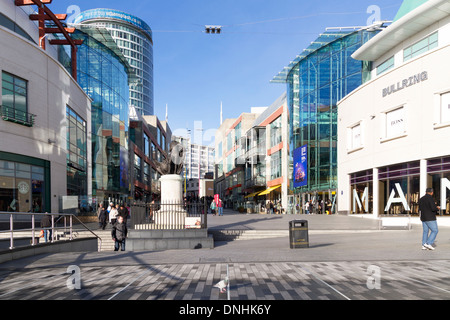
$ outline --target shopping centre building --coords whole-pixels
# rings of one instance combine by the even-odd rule
[[[58,52],[52,32],[64,33],[57,17],[47,8],[42,8],[42,18],[44,15],[56,26],[43,28],[39,31],[38,24],[34,19],[40,18],[30,7],[17,5],[20,1],[0,1],[0,71],[2,79],[0,133],[0,211],[33,212],[60,212],[60,201],[69,195],[86,198],[91,192],[91,99],[79,85],[76,80],[76,72],[67,71],[58,60]],[[74,43],[71,38],[67,37],[58,43]],[[72,46],[72,52],[76,51],[78,47]]]
[[[286,213],[288,205],[289,172],[288,115],[286,92],[268,107],[251,108],[251,113],[242,113],[237,119],[225,119],[216,133],[215,140],[216,152],[215,193],[218,194],[228,208],[244,210],[248,212],[265,212],[269,202],[284,208]]]
[[[436,200],[441,207],[441,214],[449,214],[450,182],[450,60],[450,2],[446,0],[431,0],[427,1],[405,1],[392,24],[366,43],[351,56],[355,59],[370,62],[372,77],[338,103],[338,190],[339,196],[338,213],[369,213],[376,217],[388,214],[418,214],[418,201],[428,187],[433,187]]]
[[[384,26],[383,22],[369,27],[341,28],[329,28],[314,41],[272,80],[273,83],[287,83],[287,106],[289,114],[289,186],[289,206],[297,208],[297,212],[301,212],[304,202],[311,201],[316,211],[322,202],[332,202],[332,208],[334,213],[338,184],[338,160],[337,156],[338,148],[338,118],[337,102],[364,82],[370,74],[369,63],[352,59],[352,54],[380,31]]]

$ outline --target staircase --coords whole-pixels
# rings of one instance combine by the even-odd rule
[[[99,251],[113,251],[114,249],[114,241],[112,240],[111,233],[111,229],[107,229],[103,230],[93,230],[93,232],[101,239],[101,243],[99,240],[98,243]],[[94,235],[90,232],[86,230],[81,230],[79,231],[73,231],[72,235],[74,239],[78,238],[93,237]],[[65,237],[69,238],[70,237],[69,233],[62,236]]]
[[[208,233],[214,237],[214,241],[225,241],[246,240],[265,239],[270,238],[289,237],[289,230],[247,230],[237,229],[233,230],[225,229],[209,229]]]

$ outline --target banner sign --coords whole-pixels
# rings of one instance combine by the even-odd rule
[[[307,174],[308,170],[307,149],[307,144],[298,148],[293,151],[293,182],[294,188],[305,186],[308,184]]]

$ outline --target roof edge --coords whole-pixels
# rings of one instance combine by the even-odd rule
[[[421,24],[421,28],[423,29],[442,19],[442,16],[431,15],[427,15],[427,13],[431,12],[437,8],[440,5],[447,3],[450,5],[450,0],[430,0],[424,3],[394,22],[377,35],[370,40],[353,53],[352,58],[357,60],[374,61],[381,57],[385,53],[398,45],[398,43],[403,41],[410,37],[412,33],[404,32],[405,27],[413,24],[415,20],[426,15],[427,17],[433,19],[426,25]],[[382,43],[385,42],[388,49],[384,49],[384,51],[380,53],[380,43]]]

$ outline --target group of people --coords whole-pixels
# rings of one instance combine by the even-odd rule
[[[282,214],[284,210],[282,206],[280,199],[279,201],[275,202],[269,201],[266,208],[267,208],[267,214]]]
[[[117,205],[110,203],[108,207],[105,210],[103,203],[100,203],[97,213],[99,224],[99,229],[105,230],[107,218],[112,228],[111,235],[115,243],[115,251],[118,251],[120,246],[121,251],[125,251],[125,241],[128,233],[127,226],[127,220],[129,215],[129,211],[123,204]]]
[[[215,200],[212,201],[210,206],[211,212],[214,216],[215,215],[223,216],[223,203],[221,199],[218,199],[217,204]]]
[[[326,215],[332,214],[332,204],[330,200],[329,199],[325,201],[323,200],[315,204],[314,204],[312,200],[306,201],[304,205],[304,210],[305,214],[315,214],[313,213],[322,214],[328,214]]]

